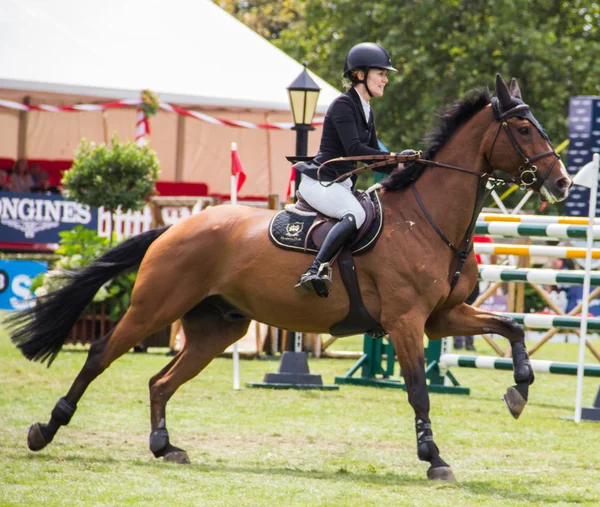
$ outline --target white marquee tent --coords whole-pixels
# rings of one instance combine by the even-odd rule
[[[0,99],[61,106],[98,103],[139,97],[142,89],[149,89],[158,94],[161,101],[203,113],[215,118],[270,124],[292,121],[286,89],[302,70],[301,65],[208,0],[106,0],[99,2],[76,0],[0,0]],[[248,177],[241,196],[265,196],[272,193],[285,194],[289,173],[289,164],[284,158],[295,151],[295,132],[220,126],[161,110],[151,121],[150,145],[158,152],[162,167],[161,180],[208,183],[210,193],[227,194],[229,190],[230,145],[235,140]],[[0,158],[70,159],[81,138],[104,142],[115,130],[121,139],[134,139],[136,110],[132,108],[90,112],[25,112],[0,108]],[[317,110],[321,115],[340,92],[317,77],[313,76],[322,89]],[[309,153],[316,153],[320,133],[319,129],[309,135]]]

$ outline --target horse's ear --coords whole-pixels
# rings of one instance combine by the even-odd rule
[[[510,88],[510,94],[514,97],[522,100],[521,92],[518,84],[516,78],[513,77],[511,80],[509,90]]]
[[[496,74],[496,95],[500,103],[501,108],[504,110],[509,108],[512,101],[511,94],[508,87],[503,79],[500,74]]]

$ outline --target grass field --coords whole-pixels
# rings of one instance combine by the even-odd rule
[[[64,349],[50,369],[23,359],[0,328],[0,506],[128,505],[189,506],[449,506],[600,505],[600,423],[575,424],[562,418],[573,415],[575,377],[539,375],[530,393],[530,403],[519,421],[512,420],[500,398],[512,381],[510,372],[455,369],[454,374],[473,390],[471,396],[431,395],[433,430],[443,458],[451,464],[458,481],[455,485],[426,480],[427,465],[417,460],[412,410],[402,390],[344,386],[338,391],[275,391],[256,389],[232,390],[232,360],[218,357],[202,374],[179,390],[168,406],[168,425],[172,443],[186,449],[193,463],[187,467],[154,459],[148,449],[149,419],[147,380],[168,362],[163,349],[124,356],[90,386],[69,426],[61,429],[49,447],[35,454],[26,448],[27,427],[35,421],[46,422],[57,399],[66,393],[87,355],[79,349]],[[312,373],[321,373],[326,384],[346,372],[355,361],[338,359],[314,359],[309,361]],[[278,361],[247,360],[241,362],[242,382],[261,381],[265,373],[277,371]],[[549,344],[540,359],[576,360],[577,346]],[[598,386],[598,379],[585,379],[584,405],[591,405]],[[338,347],[360,349],[360,340],[349,340]]]

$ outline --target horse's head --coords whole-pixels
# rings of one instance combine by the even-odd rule
[[[487,151],[487,160],[493,170],[511,174],[513,182],[541,193],[542,199],[551,203],[564,200],[567,196],[572,182],[559,156],[553,148],[544,130],[522,99],[516,79],[512,79],[509,88],[499,73],[496,77],[496,96],[492,101],[494,117],[498,123],[491,137],[491,144]]]

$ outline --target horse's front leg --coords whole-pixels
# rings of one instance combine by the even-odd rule
[[[501,335],[507,338],[511,344],[513,359],[513,372],[516,385],[508,388],[504,400],[511,414],[516,419],[520,416],[527,402],[529,387],[534,381],[534,375],[525,345],[523,329],[512,318],[484,311],[466,304],[462,304],[449,309],[444,309],[434,313],[428,320],[425,328],[429,339],[439,339],[446,336],[473,335],[488,333],[493,333]]]
[[[400,364],[407,391],[409,401],[415,413],[417,444],[417,452],[420,460],[429,462],[431,466],[427,473],[428,478],[455,481],[455,478],[449,465],[440,457],[439,450],[434,441],[431,423],[429,416],[430,404],[424,366],[424,352],[423,341],[424,331],[423,324],[418,325],[407,319],[390,332],[390,337]]]

